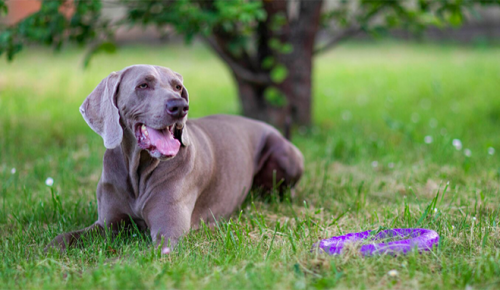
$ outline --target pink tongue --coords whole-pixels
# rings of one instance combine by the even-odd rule
[[[147,128],[152,145],[154,145],[161,154],[168,156],[173,156],[177,154],[179,150],[180,146],[180,142],[174,138],[174,137],[168,129],[161,130],[161,131],[148,127]]]

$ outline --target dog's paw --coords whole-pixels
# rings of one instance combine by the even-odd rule
[[[57,250],[61,252],[62,253],[66,251],[71,241],[71,237],[72,236],[67,233],[65,234],[61,234],[59,235],[55,238],[44,248],[44,252],[46,253],[52,250]]]

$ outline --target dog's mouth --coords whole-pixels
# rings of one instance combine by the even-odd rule
[[[173,158],[179,151],[181,143],[175,136],[178,135],[175,131],[182,130],[182,124],[173,124],[162,129],[155,129],[143,123],[138,123],[135,127],[135,134],[139,147],[148,151],[152,157],[162,159]]]

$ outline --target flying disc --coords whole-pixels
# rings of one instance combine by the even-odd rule
[[[345,245],[351,243],[368,243],[361,246],[360,251],[362,255],[367,256],[379,254],[406,254],[413,250],[418,250],[419,252],[431,250],[433,246],[437,245],[439,241],[439,236],[434,230],[415,228],[409,228],[405,229],[392,229],[381,231],[374,235],[372,230],[356,233],[351,233],[322,240],[313,247],[318,247],[330,255],[337,255],[341,253]],[[401,239],[396,241],[376,243],[383,239]]]

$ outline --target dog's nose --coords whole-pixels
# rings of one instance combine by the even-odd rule
[[[183,99],[170,99],[172,100],[168,100],[166,105],[167,111],[168,114],[175,118],[182,118],[187,114],[189,107],[188,103]]]

